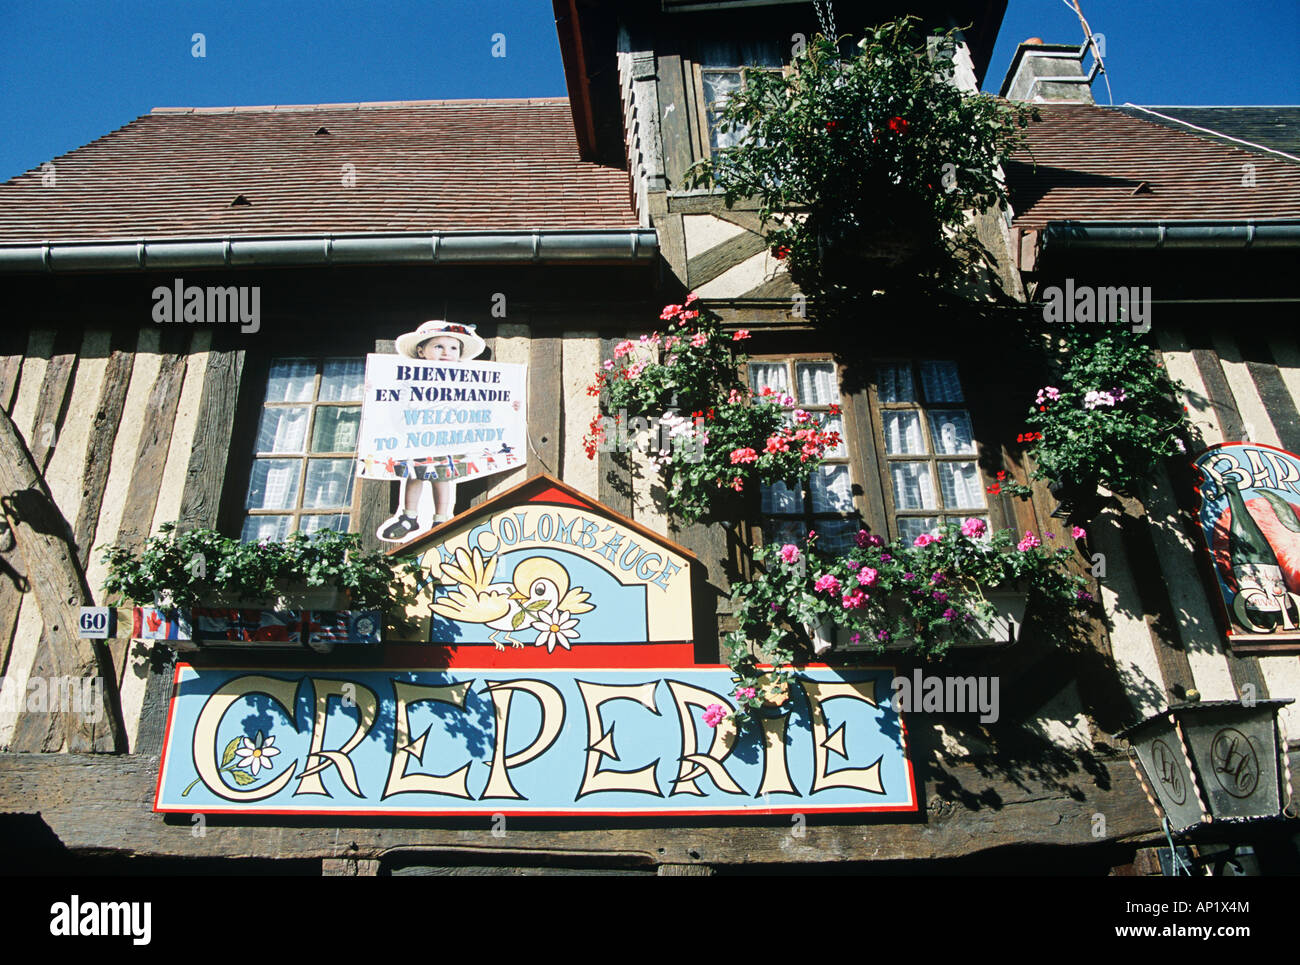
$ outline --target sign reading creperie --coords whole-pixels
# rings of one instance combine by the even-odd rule
[[[714,728],[703,719],[709,705],[731,709],[729,668],[607,670],[597,669],[528,673],[506,670],[275,672],[179,666],[155,808],[160,811],[383,814],[459,814],[479,812],[554,814],[915,810],[913,783],[899,716],[889,705],[891,670],[807,669],[799,673],[783,712],[742,733],[725,721]]]

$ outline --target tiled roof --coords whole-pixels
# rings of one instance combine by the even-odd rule
[[[44,186],[40,169],[0,184],[0,242],[96,240],[142,236],[177,237],[280,235],[293,233],[635,228],[627,172],[580,161],[567,100],[440,101],[225,108],[160,108],[54,161],[54,186]],[[241,195],[249,204],[232,204]]]
[[[1140,221],[1238,220],[1300,217],[1300,164],[1250,151],[1131,116],[1118,110],[1087,105],[1039,105],[1042,121],[1030,124],[1028,145],[1005,164],[1016,226],[1034,228],[1052,221]]]
[[[1300,161],[1300,106],[1145,106],[1126,104],[1117,109],[1136,117],[1251,150],[1265,149],[1290,155],[1292,160]]]

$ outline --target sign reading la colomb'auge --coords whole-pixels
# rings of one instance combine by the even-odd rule
[[[736,680],[728,667],[695,664],[693,591],[700,571],[689,551],[550,477],[539,476],[475,508],[399,550],[419,552],[428,584],[422,602],[406,614],[407,638],[394,639],[380,667],[298,669],[179,665],[155,804],[159,811],[199,812],[463,815],[486,812],[563,815],[915,810],[917,806],[901,716],[890,704],[893,668],[802,668],[781,706],[771,708],[761,726],[742,731],[716,713],[734,709]]]

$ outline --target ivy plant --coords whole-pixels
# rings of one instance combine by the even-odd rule
[[[311,534],[293,533],[281,542],[242,542],[209,529],[178,530],[176,523],[166,523],[137,549],[114,545],[102,547],[102,557],[108,568],[103,590],[137,605],[152,605],[162,600],[179,609],[208,605],[216,598],[275,598],[296,584],[312,588],[331,586],[347,592],[352,609],[392,611],[412,602],[422,569],[415,557],[399,558],[362,551],[359,535],[323,530]],[[407,583],[406,576],[416,577],[416,583]]]

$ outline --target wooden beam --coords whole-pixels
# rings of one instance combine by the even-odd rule
[[[122,749],[122,732],[116,682],[106,648],[100,643],[77,638],[76,630],[80,607],[91,601],[69,524],[55,504],[28,448],[9,415],[0,411],[0,485],[4,512],[28,570],[32,595],[40,611],[44,627],[29,676],[50,681],[66,682],[99,679],[100,685],[87,694],[95,699],[94,707],[65,706],[64,700],[51,701],[45,713],[30,711],[19,715],[10,744],[12,750],[27,751],[113,752]]]
[[[914,748],[913,757],[922,786],[923,811],[916,815],[874,815],[859,824],[850,817],[807,814],[799,836],[790,815],[758,815],[705,826],[681,823],[665,826],[607,827],[597,819],[573,819],[569,828],[556,829],[557,818],[536,825],[522,818],[510,822],[511,849],[588,856],[598,852],[637,856],[648,863],[715,866],[881,860],[929,860],[964,856],[1004,846],[1089,846],[1104,841],[1143,844],[1162,840],[1155,815],[1125,756],[1096,755],[1067,768],[1036,759],[949,763]],[[204,837],[195,837],[188,815],[165,816],[151,811],[159,760],[149,755],[114,756],[0,754],[0,813],[39,813],[54,834],[70,850],[152,856],[335,859],[346,841],[350,860],[378,859],[411,849],[456,852],[468,863],[501,852],[486,810],[475,819],[361,820],[349,828],[346,815],[314,821],[278,818],[209,820]],[[1093,838],[1095,814],[1105,815],[1105,837]],[[915,717],[908,733],[919,735]]]
[[[558,403],[562,400],[561,367],[562,339],[554,336],[535,337],[531,340],[528,373],[528,448],[529,476],[534,475],[540,470],[559,477],[563,447],[562,405]]]
[[[119,544],[135,550],[150,533],[186,370],[186,356],[174,340],[172,346],[164,345],[160,367],[143,416],[144,424],[135,463],[135,470],[126,496],[122,524],[116,539]],[[176,335],[174,331],[164,335]]]
[[[74,537],[80,563],[84,570],[90,560],[111,463],[113,444],[120,426],[134,361],[134,332],[120,331],[113,336],[111,354],[105,370],[103,383],[96,408],[82,474],[82,496],[74,529]]]
[[[687,273],[689,288],[696,289],[750,258],[765,251],[767,242],[761,235],[746,231],[722,242],[693,257],[688,258]]]
[[[244,359],[244,350],[229,348],[215,349],[210,350],[202,390],[198,420],[185,479],[180,521],[188,529],[216,527],[233,434],[235,416]]]

